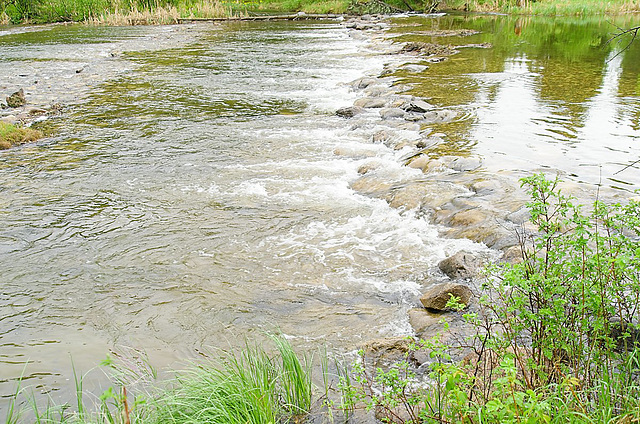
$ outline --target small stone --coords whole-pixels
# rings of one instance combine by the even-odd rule
[[[471,289],[466,285],[458,283],[443,283],[432,288],[422,295],[420,301],[425,308],[440,311],[447,311],[452,310],[446,306],[452,296],[458,298],[458,301],[468,307],[472,294]]]
[[[18,90],[20,91],[15,92],[6,98],[7,105],[12,108],[16,108],[24,106],[26,104],[26,100],[25,98],[23,89]]]

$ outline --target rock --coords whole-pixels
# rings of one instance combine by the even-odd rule
[[[480,261],[474,256],[467,252],[461,251],[454,254],[454,255],[443,260],[438,265],[439,269],[446,275],[452,279],[468,279],[476,276],[480,268]]]
[[[487,214],[482,210],[477,208],[473,208],[475,209],[464,210],[454,214],[449,220],[449,224],[453,226],[469,226],[477,224],[482,222],[487,219]]]
[[[451,313],[446,315],[435,313],[423,308],[413,308],[408,311],[409,323],[419,338],[425,339],[429,338],[444,328],[444,324],[440,320],[452,317]]]
[[[401,107],[404,111],[409,112],[424,113],[434,108],[433,106],[425,101],[418,99],[416,99],[405,103]]]
[[[403,66],[402,69],[410,73],[421,73],[429,69],[429,67],[425,65],[412,64],[408,64],[408,65]]]
[[[463,284],[450,282],[437,285],[426,292],[421,296],[420,301],[426,309],[441,311],[446,311],[451,310],[446,306],[452,296],[459,298],[459,302],[467,306],[468,306],[473,295],[470,288],[466,285]]]
[[[501,258],[501,261],[514,264],[523,262],[522,247],[518,245],[514,245],[516,246],[511,246],[505,249]]]
[[[26,104],[26,100],[25,98],[23,89],[18,90],[20,91],[15,92],[6,98],[7,105],[12,108],[16,108],[24,106]]]
[[[408,167],[418,169],[425,170],[428,166],[431,161],[431,160],[428,156],[424,155],[418,155],[420,156],[416,156],[409,161],[407,165]]]
[[[393,338],[385,338],[373,340],[367,343],[363,348],[367,364],[373,366],[374,370],[379,367],[386,369],[399,362],[406,360],[411,364],[418,366],[428,361],[428,355],[422,351],[411,351],[411,345],[415,341],[409,337],[395,337]]]
[[[365,97],[357,100],[354,102],[354,106],[358,107],[367,108],[382,108],[386,106],[386,101],[384,98],[378,97],[373,98],[369,97]]]
[[[529,222],[530,218],[530,213],[529,209],[525,207],[521,207],[521,208],[505,216],[506,220],[519,225]]]
[[[447,110],[443,110],[439,111],[432,111],[424,113],[423,118],[424,122],[428,124],[438,123],[449,122],[456,118],[457,114],[455,111]]]
[[[341,108],[336,111],[336,115],[345,118],[352,118],[358,114],[363,112],[364,110],[363,108],[355,106],[349,106],[351,107],[347,107]]]
[[[418,42],[409,42],[402,47],[401,53],[415,53],[430,56],[434,55],[447,56],[452,55],[458,53],[458,51],[454,47],[450,46],[430,43]]]
[[[369,85],[364,91],[366,94],[372,97],[385,97],[390,95],[394,92],[386,86],[378,85]]]
[[[470,188],[479,196],[484,196],[493,194],[499,190],[503,188],[500,183],[494,180],[482,180],[476,182],[472,184]]]
[[[382,143],[386,144],[386,143],[394,138],[391,132],[387,130],[380,130],[373,135],[372,140],[375,143]]]
[[[355,181],[351,184],[351,188],[356,191],[360,193],[368,195],[377,197],[381,197],[386,194],[390,190],[391,186],[390,181],[376,177],[374,176],[365,175]]]
[[[479,169],[482,163],[479,158],[457,157],[449,164],[450,168],[456,171],[461,172],[465,172],[474,170]]]
[[[376,161],[372,161],[374,162],[368,162],[360,166],[357,171],[359,174],[363,175],[374,170],[379,168],[381,165],[381,163]]]
[[[360,90],[364,89],[370,86],[371,85],[375,84],[379,81],[375,78],[369,77],[363,77],[354,81],[350,84],[352,88]]]
[[[384,108],[380,110],[380,116],[384,119],[403,118],[405,114],[405,113],[402,109],[398,108]]]

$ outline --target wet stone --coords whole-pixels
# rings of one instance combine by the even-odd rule
[[[468,306],[473,295],[471,289],[466,285],[458,283],[442,283],[430,289],[421,296],[420,301],[426,309],[441,311],[450,311],[451,309],[447,307],[447,304],[452,297],[455,297],[459,299],[458,301],[466,306]]]

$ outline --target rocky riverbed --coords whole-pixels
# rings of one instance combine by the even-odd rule
[[[409,311],[409,320],[417,338],[429,339],[443,330],[442,319],[451,324],[442,341],[453,342],[469,335],[472,329],[464,323],[460,313],[448,309],[446,305],[450,295],[456,296],[462,303],[475,309],[478,292],[478,279],[484,265],[494,260],[519,261],[518,234],[531,230],[528,222],[529,214],[525,206],[527,195],[520,189],[518,179],[510,175],[489,174],[483,167],[483,158],[477,155],[446,155],[447,134],[433,132],[431,125],[458,120],[458,111],[431,105],[428,99],[405,94],[408,88],[388,75],[399,69],[408,69],[412,72],[425,72],[431,64],[445,61],[459,52],[460,47],[426,43],[395,43],[384,37],[385,18],[366,16],[344,24],[358,37],[368,37],[379,52],[389,56],[391,64],[377,77],[364,77],[351,82],[351,89],[361,95],[352,105],[335,111],[337,115],[349,121],[353,131],[369,132],[371,144],[381,144],[401,152],[402,165],[417,171],[410,179],[394,180],[376,158],[372,159],[359,167],[360,177],[351,183],[351,188],[364,195],[383,199],[392,207],[439,225],[441,233],[449,237],[470,239],[494,249],[497,254],[480,256],[459,252],[438,264],[442,275],[423,282],[424,292],[417,307]],[[365,346],[375,363],[396,360],[407,353],[408,342],[401,339],[375,340]],[[444,37],[450,35],[463,36],[477,34],[472,29],[429,34]],[[463,48],[492,48],[486,44],[468,44]],[[339,149],[335,153],[339,155],[350,155],[355,153]]]

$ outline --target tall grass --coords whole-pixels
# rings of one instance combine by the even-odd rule
[[[123,375],[121,367],[106,361],[118,373],[113,377],[116,387],[111,387],[99,397],[99,405],[86,405],[83,384],[85,376],[74,373],[76,392],[76,405],[54,405],[50,402],[43,408],[39,407],[35,396],[18,387],[6,416],[6,423],[13,424],[32,422],[47,424],[67,423],[80,424],[96,423],[115,424],[135,423],[154,424],[183,423],[240,424],[273,424],[287,421],[291,418],[308,414],[312,404],[311,359],[296,354],[288,341],[281,336],[273,336],[272,340],[277,347],[277,354],[270,354],[261,347],[247,344],[243,350],[236,354],[225,354],[219,359],[197,364],[190,369],[177,373],[174,379],[167,382],[162,386],[149,387],[128,395],[125,384],[128,380],[132,388],[131,375]],[[25,397],[22,410],[16,407],[19,397]],[[139,372],[133,369],[124,374]]]
[[[301,361],[287,341],[281,337],[273,337],[279,352],[279,357],[270,357],[261,347],[247,346],[239,355],[229,355],[219,361],[199,365],[191,370],[179,374],[173,383],[174,387],[164,392],[150,403],[151,407],[145,423],[170,423],[273,424],[289,416],[307,414],[311,406],[311,362],[306,360]]]

